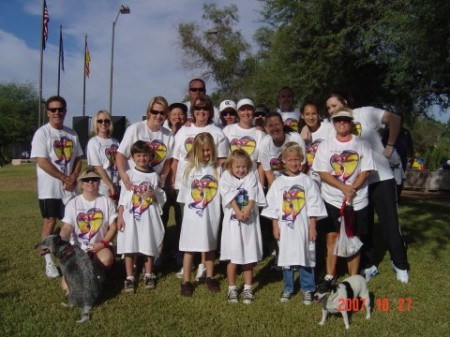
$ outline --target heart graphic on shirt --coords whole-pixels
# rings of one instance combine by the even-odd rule
[[[110,165],[115,165],[115,160],[117,152],[118,147],[117,144],[111,144],[111,146],[105,149],[105,154],[107,158],[109,161]]]
[[[185,140],[185,144],[184,144],[186,152],[188,153],[192,148],[193,143],[194,141],[194,137],[189,137]]]
[[[252,137],[248,136],[245,136],[239,139],[235,138],[231,140],[230,145],[231,151],[238,150],[236,149],[241,149],[245,151],[249,156],[253,154],[255,150],[256,146],[256,142]]]
[[[144,182],[139,185],[134,185],[133,187],[132,202],[132,206],[131,211],[133,215],[136,220],[140,220],[141,216],[149,207],[153,203],[153,199],[145,195],[145,193],[151,191],[155,191],[149,182]]]
[[[348,180],[356,170],[359,160],[359,156],[356,152],[348,150],[344,150],[341,154],[336,154],[332,155],[330,159],[330,163],[334,171],[332,175],[344,182]]]
[[[299,185],[293,185],[288,191],[284,191],[283,194],[282,213],[283,211],[282,220],[287,221],[287,225],[291,228],[293,228],[297,215],[301,212],[305,204],[305,192],[303,188]]]
[[[285,169],[284,164],[282,161],[281,155],[280,157],[276,158],[272,158],[270,161],[270,166],[272,171],[276,171],[279,172]]]
[[[352,134],[357,135],[355,136],[360,136],[362,131],[361,124],[358,122],[356,122],[356,124],[355,122],[352,130]]]
[[[323,140],[319,139],[321,140],[317,140],[310,144],[311,145],[306,146],[306,160],[309,168],[310,167],[311,167],[313,163],[318,146],[321,142]]]
[[[191,187],[191,195],[194,201],[189,204],[189,208],[193,208],[198,210],[197,214],[201,216],[204,210],[207,206],[214,198],[217,194],[218,184],[217,180],[211,175],[206,175],[200,179],[201,180],[196,179],[192,182]]]
[[[73,147],[74,145],[72,140],[66,137],[62,137],[60,140],[56,140],[53,144],[53,148],[56,155],[57,159],[55,162],[60,165],[66,165],[70,160],[72,156],[73,152]]]
[[[289,118],[284,121],[284,125],[288,126],[290,128],[295,131],[298,131],[299,124],[297,120],[293,118]]]
[[[86,213],[80,212],[77,216],[77,225],[80,231],[79,237],[86,240],[89,240],[95,236],[100,228],[103,222],[103,213],[100,209],[96,208],[90,208]]]
[[[166,157],[167,153],[167,146],[160,140],[154,140],[152,141],[147,143],[152,151],[153,154],[151,159],[150,162],[151,167],[154,167],[161,163]]]

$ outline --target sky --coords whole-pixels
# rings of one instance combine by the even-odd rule
[[[203,3],[216,3],[219,8],[235,3],[238,7],[240,19],[238,28],[248,42],[254,45],[253,34],[261,25],[259,12],[262,8],[261,1],[255,0],[123,0],[46,0],[50,17],[48,42],[43,55],[43,88],[42,95],[44,99],[57,93],[57,83],[59,40],[59,26],[63,25],[64,55],[65,72],[61,72],[60,93],[68,102],[68,112],[65,125],[71,126],[73,116],[82,116],[83,106],[84,45],[86,33],[91,58],[90,67],[90,76],[86,81],[86,99],[85,116],[92,116],[100,109],[109,109],[109,95],[111,60],[112,25],[122,4],[130,6],[131,14],[119,14],[115,30],[113,115],[126,116],[130,122],[140,121],[145,113],[149,100],[155,96],[163,96],[171,103],[181,101],[186,95],[189,80],[200,76],[201,71],[186,71],[182,65],[182,50],[178,43],[177,24],[184,22],[202,23]],[[30,82],[39,88],[39,77],[42,7],[42,0],[0,0],[0,49],[2,53],[0,60],[0,83],[12,82],[21,83]],[[440,115],[434,107],[436,118],[445,122],[450,119],[450,111]],[[207,80],[207,92],[214,92],[215,83]]]
[[[68,112],[65,125],[71,126],[73,116],[83,116],[83,102],[84,47],[86,34],[91,59],[90,66],[90,77],[86,79],[86,99],[85,112],[86,116],[92,116],[100,109],[109,109],[109,96],[111,61],[112,26],[121,5],[129,5],[131,14],[119,14],[115,29],[113,105],[112,109],[113,115],[126,116],[130,122],[140,121],[145,113],[149,100],[155,96],[163,96],[171,103],[181,101],[186,95],[189,80],[200,75],[201,71],[186,71],[182,65],[182,50],[178,43],[177,24],[184,22],[193,22],[201,23],[202,7],[203,3],[216,3],[219,8],[235,3],[239,8],[240,23],[238,27],[248,42],[253,43],[253,35],[260,24],[258,10],[262,7],[258,0],[233,1],[227,0],[68,0],[46,0],[50,18],[48,40],[43,55],[43,85],[42,95],[44,99],[57,93],[59,38],[59,26],[63,25],[64,65],[65,71],[61,72],[60,93],[68,102]],[[38,91],[39,83],[42,6],[43,0],[0,0],[0,49],[2,53],[0,60],[0,83],[14,82],[19,83],[31,82]],[[207,91],[214,91],[215,83],[207,81]]]

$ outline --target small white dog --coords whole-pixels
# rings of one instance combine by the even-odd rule
[[[314,296],[317,301],[322,302],[322,318],[318,325],[324,325],[329,312],[330,313],[341,313],[343,318],[346,330],[350,328],[348,316],[348,311],[366,311],[366,319],[370,319],[370,309],[371,311],[369,290],[365,278],[359,275],[355,275],[347,278],[336,285],[332,285],[330,289],[325,292],[320,293],[319,291],[324,291],[319,289]]]

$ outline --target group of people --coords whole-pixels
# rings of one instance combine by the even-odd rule
[[[336,276],[337,257],[334,251],[339,237],[341,210],[345,205],[354,207],[354,233],[363,241],[362,249],[346,259],[350,276],[361,272],[368,281],[379,273],[374,260],[374,212],[377,212],[384,240],[390,252],[392,266],[399,282],[409,282],[407,255],[398,220],[395,182],[391,165],[397,156],[394,147],[400,127],[400,118],[393,113],[372,107],[351,109],[349,99],[341,93],[331,93],[326,103],[329,118],[321,118],[318,104],[307,101],[298,110],[294,108],[294,94],[291,88],[283,87],[279,93],[279,107],[271,111],[246,97],[236,102],[229,99],[222,101],[218,110],[206,93],[205,82],[199,78],[189,81],[189,102],[169,104],[163,96],[152,97],[147,108],[147,119],[130,125],[120,143],[111,136],[113,126],[110,114],[104,110],[97,111],[93,119],[93,135],[86,148],[88,167],[80,173],[82,152],[76,132],[64,126],[67,104],[61,96],[50,97],[45,104],[48,123],[37,130],[33,138],[31,158],[37,158],[38,198],[44,223],[41,233],[42,238],[53,233],[57,219],[62,219],[61,237],[81,246],[106,269],[112,266],[115,253],[124,257],[126,274],[124,292],[135,292],[137,285],[136,258],[144,255],[143,284],[148,290],[156,287],[155,260],[165,250],[165,231],[172,206],[177,232],[177,243],[182,259],[180,294],[189,298],[195,292],[191,274],[194,268],[195,254],[200,253],[200,262],[197,268],[196,280],[203,279],[208,291],[219,292],[219,283],[213,276],[217,250],[221,261],[227,261],[228,302],[239,302],[239,293],[236,281],[239,266],[242,271],[244,280],[242,295],[243,303],[252,303],[255,298],[252,287],[254,265],[263,258],[264,227],[270,226],[277,252],[276,263],[282,269],[284,286],[279,300],[288,302],[294,291],[294,271],[299,270],[300,287],[305,304],[311,304],[316,287],[330,287]],[[325,277],[316,282],[316,239],[324,235]],[[48,253],[44,258],[47,277],[58,277],[59,273]],[[385,147],[377,130],[386,125],[390,128]],[[117,235],[114,253],[112,242]]]

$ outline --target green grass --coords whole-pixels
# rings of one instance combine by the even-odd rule
[[[91,322],[82,326],[75,323],[79,316],[79,309],[60,309],[60,303],[63,299],[58,280],[47,279],[44,274],[42,260],[33,248],[38,241],[42,222],[40,217],[36,195],[35,169],[33,164],[24,164],[16,167],[9,166],[0,168],[0,336],[236,336],[422,336],[426,335],[445,336],[450,335],[448,319],[449,299],[449,268],[450,254],[448,246],[450,217],[448,200],[406,199],[400,210],[401,223],[409,248],[408,253],[411,266],[410,283],[406,285],[397,282],[389,264],[389,255],[382,248],[378,251],[381,261],[379,265],[380,275],[369,283],[369,287],[376,299],[371,321],[366,321],[362,312],[353,313],[350,331],[346,334],[341,317],[331,316],[324,326],[317,326],[322,314],[320,305],[304,306],[298,293],[286,304],[280,303],[278,298],[283,286],[280,273],[269,270],[270,257],[257,265],[255,276],[256,301],[251,306],[228,304],[226,300],[226,282],[225,265],[217,263],[217,275],[220,279],[222,291],[217,294],[209,294],[203,286],[197,287],[191,299],[179,297],[179,281],[175,276],[176,266],[170,266],[160,271],[160,278],[155,291],[145,291],[140,283],[136,295],[122,294],[123,267],[120,263],[115,266],[101,303],[93,309]],[[411,299],[412,303],[409,311],[399,311],[398,306],[401,299]],[[377,301],[389,301],[389,308],[384,311],[376,306]],[[168,227],[169,242],[173,245],[174,227]]]

